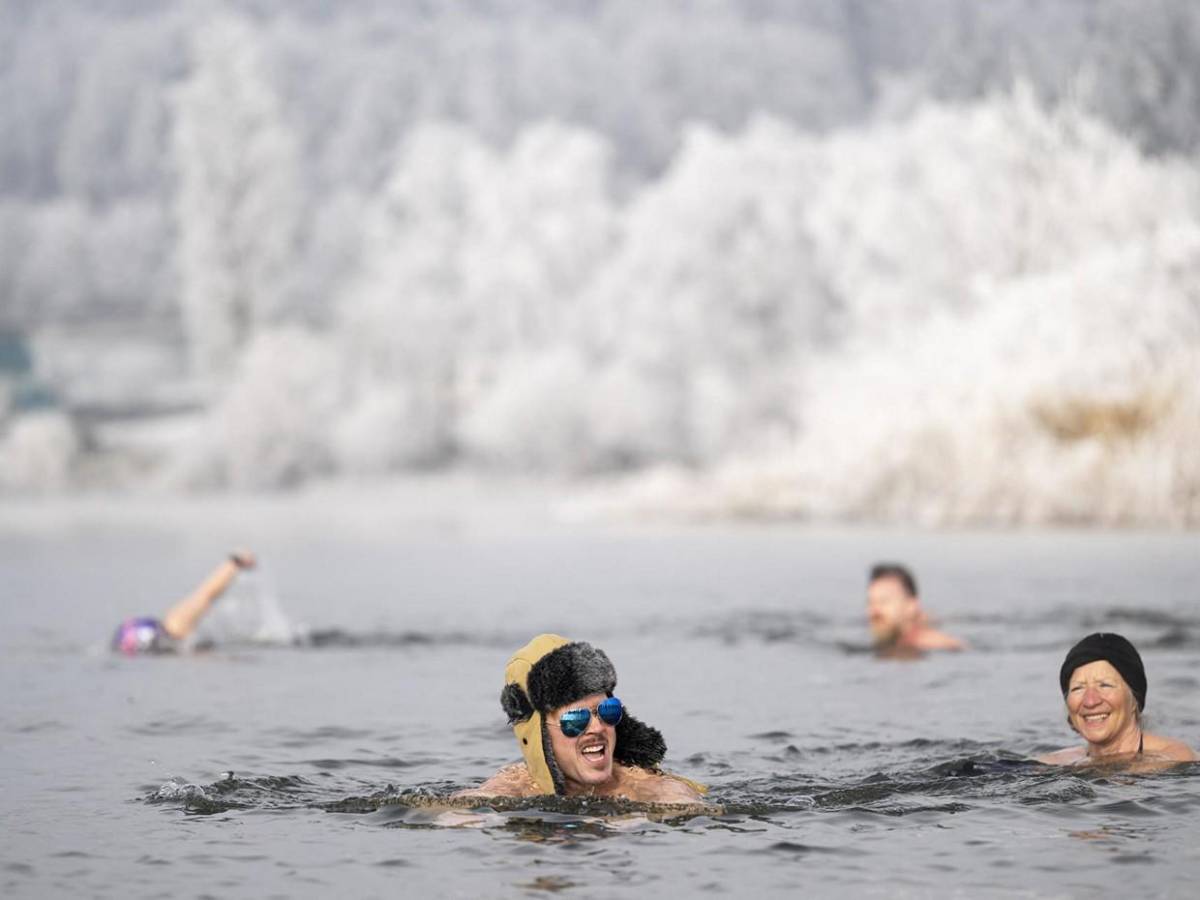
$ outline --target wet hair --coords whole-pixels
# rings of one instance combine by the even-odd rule
[[[882,562],[874,565],[869,572],[868,585],[882,578],[895,578],[900,582],[909,596],[914,597],[918,596],[918,591],[916,581],[910,570],[899,563]]]

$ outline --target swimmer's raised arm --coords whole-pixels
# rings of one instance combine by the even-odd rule
[[[161,621],[163,629],[171,638],[182,639],[192,633],[213,602],[226,591],[241,570],[255,567],[257,561],[253,553],[246,551],[236,551],[218,565],[194,591],[170,608]]]

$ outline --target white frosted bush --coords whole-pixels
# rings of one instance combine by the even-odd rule
[[[609,145],[597,134],[551,121],[525,127],[500,146],[461,125],[423,123],[406,133],[377,196],[351,193],[309,237],[339,244],[339,266],[357,266],[352,287],[325,302],[320,284],[340,276],[317,271],[307,301],[331,327],[321,332],[282,328],[266,313],[221,306],[231,269],[209,271],[211,292],[190,294],[184,308],[213,318],[185,321],[188,339],[235,357],[209,415],[207,434],[178,470],[187,482],[272,488],[339,473],[372,476],[449,463],[548,474],[650,473],[625,496],[632,505],[711,514],[843,516],[940,523],[1098,522],[1191,524],[1200,520],[1196,431],[1200,404],[1200,174],[1189,160],[1146,157],[1125,139],[1071,108],[1047,109],[1019,90],[968,105],[920,104],[906,117],[820,137],[760,115],[735,134],[692,126],[671,163],[653,182],[615,186]],[[242,110],[282,156],[250,154],[261,163],[288,158],[270,99],[251,90]],[[199,232],[216,241],[216,209],[197,191],[217,157],[190,170]],[[185,92],[196,116],[218,81],[211,59]],[[145,209],[127,220],[113,218],[113,242],[144,232],[155,220]],[[241,244],[273,267],[285,258],[278,240]],[[244,209],[246,234],[286,177]],[[65,206],[58,217],[77,236],[84,218]],[[27,269],[49,272],[56,255]]]
[[[1195,524],[1200,518],[1200,467],[1195,450],[1200,433],[1200,228],[1166,232],[1150,246],[1131,246],[1118,255],[1101,254],[1067,271],[1021,279],[986,293],[971,314],[941,313],[891,340],[863,340],[820,361],[810,370],[803,435],[789,448],[755,464],[729,465],[713,482],[720,497],[760,495],[762,509],[927,522],[1074,522]],[[792,485],[781,508],[776,493],[780,478]]]
[[[445,422],[440,417],[441,409],[406,390],[404,384],[377,385],[372,388],[360,389],[348,408],[338,413],[329,434],[334,464],[338,471],[361,476],[373,476],[440,461],[446,452]]]
[[[518,469],[544,467],[559,470],[584,470],[592,460],[594,452],[588,431],[587,402],[589,388],[587,363],[574,348],[558,348],[524,364],[507,367],[503,378],[473,408],[465,418],[461,430],[464,446],[471,455],[485,462]]]
[[[723,407],[720,387],[690,409],[712,409],[711,431],[732,435],[700,467],[629,484],[625,501],[635,507],[709,514],[845,516],[939,523],[1195,523],[1200,520],[1200,456],[1195,450],[1200,421],[1200,226],[1197,171],[1179,160],[1148,160],[1119,137],[1071,110],[1046,111],[1020,92],[970,107],[927,106],[907,121],[840,135],[820,144],[804,196],[796,202],[803,240],[794,271],[807,283],[807,302],[824,293],[828,318],[814,317],[773,366],[769,352],[728,371],[747,401]],[[662,378],[679,377],[694,389],[723,371],[716,337],[691,367],[684,351],[719,300],[696,301],[718,278],[697,277],[695,290],[682,278],[634,299],[661,318],[652,328],[612,329],[614,351],[633,359],[670,359]],[[659,261],[706,226],[702,225],[641,252],[652,284]],[[667,315],[693,291],[690,315]],[[752,154],[749,132],[727,152]],[[681,254],[698,272],[706,263],[702,253]],[[707,193],[719,211],[727,184]],[[772,136],[785,145],[798,139],[777,128]],[[750,281],[758,269],[746,264],[737,268]],[[675,460],[697,459],[676,445]]]
[[[376,208],[369,215],[362,273],[355,288],[342,300],[339,335],[356,395],[381,394],[347,418],[340,440],[339,457],[369,467],[433,462],[448,452],[458,425],[489,393],[520,374],[545,346],[570,330],[572,302],[606,254],[613,225],[607,185],[607,148],[593,135],[550,123],[527,129],[506,152],[496,152],[469,133],[447,124],[418,128],[399,150],[395,170]],[[377,414],[404,421],[389,451],[382,452],[362,424]],[[540,453],[532,448],[516,455],[536,459]],[[385,391],[396,393],[389,414]],[[509,456],[508,450],[495,449],[494,457]],[[352,444],[364,442],[362,454]]]
[[[51,492],[64,490],[72,484],[73,468],[78,458],[81,448],[78,432],[67,415],[58,411],[42,411],[13,416],[7,422],[0,420],[0,468],[0,489],[23,492]]]
[[[171,145],[177,175],[176,216],[179,235],[177,251],[181,283],[180,304],[194,371],[218,394],[224,378],[258,328],[276,325],[284,318],[295,261],[299,211],[301,202],[297,140],[282,116],[279,100],[264,71],[260,36],[249,21],[226,10],[206,20],[191,36],[192,71],[174,91]]]
[[[171,477],[188,484],[262,488],[289,486],[332,471],[329,429],[345,402],[342,364],[332,344],[302,329],[280,329],[259,334],[247,349],[220,400],[212,407],[204,435]]]
[[[637,371],[641,391],[658,394],[674,439],[657,457],[710,462],[739,447],[746,435],[769,421],[792,415],[785,386],[820,334],[830,303],[812,266],[812,248],[805,224],[805,207],[825,165],[813,142],[784,125],[760,118],[742,135],[730,138],[697,127],[688,134],[677,161],[658,183],[647,187],[625,211],[622,247],[599,274],[589,293],[582,318],[581,336],[600,358]]]
[[[878,335],[949,309],[962,309],[979,300],[975,287],[1064,268],[1084,257],[1119,251],[1129,242],[1151,239],[1160,224],[1195,218],[1200,186],[1193,166],[1146,160],[1130,142],[1069,107],[1048,113],[1025,90],[969,106],[922,105],[910,120],[842,133],[824,144],[830,165],[806,215],[821,270],[845,308],[849,335]]]
[[[633,367],[617,364],[597,368],[572,348],[561,347],[522,365],[506,368],[504,377],[465,418],[461,436],[467,452],[477,459],[511,468],[578,473],[636,466],[668,454],[680,441],[672,431],[672,408],[657,386],[646,382]]]

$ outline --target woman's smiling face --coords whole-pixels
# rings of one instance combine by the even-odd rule
[[[1098,660],[1077,668],[1070,676],[1066,698],[1069,723],[1092,746],[1102,747],[1112,744],[1129,733],[1137,724],[1137,706],[1131,690],[1117,670],[1106,660]]]

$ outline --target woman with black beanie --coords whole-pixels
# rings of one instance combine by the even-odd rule
[[[1190,761],[1198,759],[1190,747],[1180,741],[1147,733],[1142,729],[1142,714],[1145,706],[1148,685],[1140,654],[1126,638],[1114,633],[1094,633],[1079,641],[1068,653],[1060,670],[1060,685],[1066,705],[1068,725],[1087,741],[1084,746],[1067,748],[1040,758],[1041,762],[1060,765],[1124,761],[1144,758],[1160,761]]]

